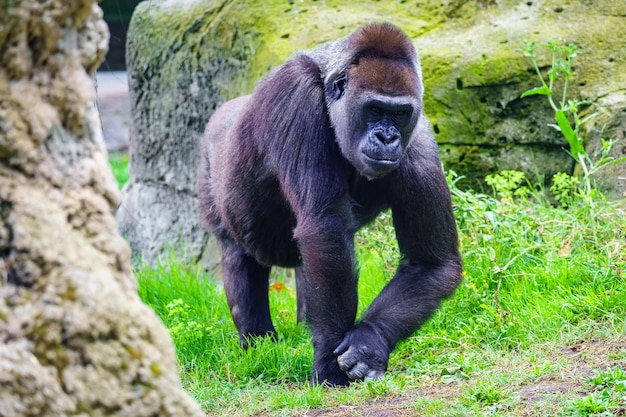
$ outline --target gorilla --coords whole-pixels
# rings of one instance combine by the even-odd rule
[[[440,163],[430,124],[423,112],[423,88],[419,58],[409,38],[395,26],[383,23],[364,26],[345,38],[294,56],[262,79],[251,95],[235,98],[218,108],[208,123],[202,141],[198,183],[201,217],[208,231],[215,235],[221,248],[223,282],[230,310],[244,349],[256,337],[276,334],[270,315],[267,280],[272,265],[295,268],[298,320],[305,320],[311,329],[314,354],[312,382],[340,387],[356,380],[379,378],[386,372],[390,352],[429,318],[444,298],[449,297],[460,283],[461,263],[449,190]],[[401,258],[395,274],[356,324],[357,276],[354,254],[354,232],[390,207]]]

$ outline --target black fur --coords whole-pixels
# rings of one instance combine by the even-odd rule
[[[229,305],[244,347],[251,336],[274,334],[268,303],[268,276],[271,265],[296,267],[299,319],[305,318],[311,326],[315,351],[313,381],[344,386],[350,381],[383,376],[390,354],[397,342],[409,336],[427,320],[443,299],[451,295],[460,282],[461,263],[457,245],[457,235],[449,194],[428,121],[422,113],[421,72],[417,55],[407,36],[391,25],[369,25],[339,41],[296,56],[265,77],[250,96],[241,97],[223,105],[211,118],[203,139],[199,183],[200,208],[206,228],[217,236],[222,248],[222,273]],[[394,277],[356,324],[357,284],[353,246],[354,232],[390,206],[402,259]]]

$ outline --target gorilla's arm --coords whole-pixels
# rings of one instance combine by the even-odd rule
[[[300,278],[298,292],[302,302],[306,307],[306,319],[312,329],[315,352],[313,378],[316,383],[326,382],[333,385],[345,385],[348,381],[346,374],[340,370],[333,352],[346,333],[354,324],[357,306],[356,275],[354,268],[352,213],[343,171],[346,163],[338,149],[325,105],[323,84],[317,64],[307,55],[299,55],[286,63],[264,80],[253,96],[250,105],[256,111],[250,112],[242,131],[249,132],[249,140],[254,140],[268,170],[277,177],[283,197],[289,205],[296,219],[296,225],[293,235],[301,257]]]
[[[409,336],[423,324],[439,306],[441,301],[451,295],[459,284],[461,275],[461,260],[458,250],[457,235],[448,188],[432,141],[414,140],[407,150],[406,159],[400,169],[391,177],[391,204],[396,234],[402,258],[394,277],[373,302],[357,325],[349,331],[336,352],[339,356],[338,363],[351,379],[373,378],[382,376],[387,366],[389,352],[394,348],[397,342]],[[417,129],[424,134],[424,125]]]

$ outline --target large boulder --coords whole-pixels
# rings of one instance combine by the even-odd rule
[[[626,86],[621,90],[613,90],[609,92],[597,93],[597,100],[593,110],[597,112],[597,117],[592,118],[583,128],[587,142],[586,152],[596,161],[600,160],[603,156],[603,146],[602,139],[609,140],[613,143],[607,156],[616,159],[626,157]],[[604,190],[608,191],[613,198],[626,197],[626,161],[618,164],[605,166],[599,174],[595,176]],[[576,166],[576,172],[580,173],[580,167]]]
[[[129,29],[128,58],[133,126],[131,136],[131,180],[124,192],[116,218],[121,231],[127,237],[136,256],[153,263],[166,248],[185,246],[180,252],[188,259],[199,257],[207,240],[199,220],[196,198],[196,172],[198,160],[198,140],[213,110],[225,100],[250,92],[260,77],[297,51],[343,37],[364,23],[385,20],[396,24],[413,38],[421,56],[426,88],[425,111],[433,123],[444,164],[467,178],[461,184],[477,186],[487,173],[505,169],[522,169],[533,179],[537,173],[546,178],[559,171],[574,172],[574,161],[564,150],[567,142],[549,125],[555,116],[543,97],[519,98],[521,92],[537,85],[530,62],[520,53],[525,38],[543,44],[552,37],[576,43],[580,49],[571,96],[583,99],[601,99],[609,95],[624,95],[626,57],[622,52],[626,46],[626,3],[609,0],[564,2],[560,0],[516,1],[512,0],[389,2],[327,2],[228,0],[206,0],[188,1],[152,0],[141,3],[136,10]],[[623,182],[606,180],[608,193],[619,196],[625,191]],[[606,172],[608,180],[624,175],[624,166]],[[623,103],[605,107],[608,114],[621,114]],[[614,147],[615,157],[625,154],[624,138]],[[547,67],[549,56],[540,54],[540,65]]]
[[[604,117],[594,120],[595,126],[626,110],[623,101],[615,97],[626,97],[626,73],[620,69],[626,64],[626,55],[620,52],[626,48],[626,3],[609,0],[568,2],[544,0],[540,1],[513,1],[481,2],[490,5],[481,9],[480,2],[456,2],[463,5],[453,12],[453,19],[414,41],[422,56],[426,85],[425,110],[433,124],[444,164],[468,178],[471,186],[492,172],[505,169],[518,169],[526,172],[529,178],[535,179],[537,174],[548,180],[556,172],[574,172],[574,161],[565,151],[568,146],[562,135],[548,124],[554,124],[554,112],[543,95],[520,99],[520,93],[539,85],[534,70],[521,51],[524,40],[533,40],[543,47],[551,38],[578,45],[579,53],[575,60],[575,74],[569,86],[568,97],[598,102]],[[611,197],[622,197],[626,189],[624,182],[619,183],[615,178],[626,175],[626,163],[600,173],[597,177]],[[604,130],[604,134],[616,139],[613,156],[626,156],[626,145],[622,132],[626,127],[623,123],[621,129]],[[550,67],[549,50],[539,47],[539,63],[544,70]],[[593,152],[599,142],[598,135],[591,135],[591,124],[586,126],[589,152]],[[555,91],[561,94],[561,84],[557,82]],[[615,99],[605,100],[610,95]]]
[[[49,2],[23,0],[3,3],[0,7],[0,183],[0,373],[0,416],[203,416],[201,410],[181,388],[178,380],[174,347],[166,330],[154,312],[140,301],[131,268],[129,247],[117,231],[112,212],[119,198],[115,182],[108,166],[95,100],[94,84],[88,72],[93,73],[106,52],[108,33],[96,0],[72,0]]]

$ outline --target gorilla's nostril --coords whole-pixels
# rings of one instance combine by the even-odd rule
[[[396,134],[392,132],[377,131],[375,134],[376,138],[381,142],[385,144],[388,144],[393,142],[399,139],[399,135]]]

